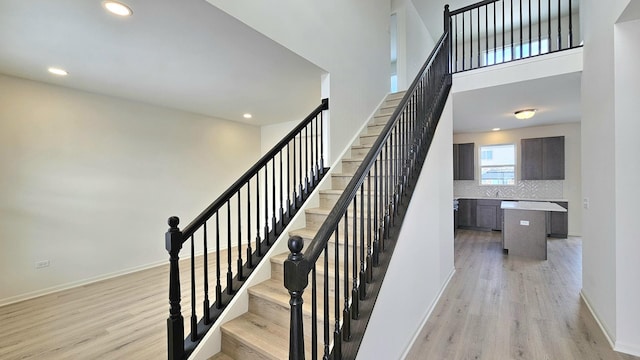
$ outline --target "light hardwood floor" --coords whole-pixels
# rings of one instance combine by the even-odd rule
[[[0,307],[0,360],[29,359],[47,360],[70,359],[113,359],[126,360],[167,359],[166,321],[168,314],[168,265],[166,265],[86,285],[9,305]],[[190,312],[190,273],[188,263],[181,260],[182,310],[185,321],[185,336],[191,332],[188,328]],[[215,255],[211,254],[208,259],[210,275],[210,302],[215,301]],[[202,279],[203,257],[196,257],[197,281],[197,294],[202,294]],[[222,286],[225,286],[227,251],[221,251]],[[197,315],[202,316],[202,299],[200,295],[196,303]],[[232,252],[234,272],[237,251],[235,247]],[[188,253],[189,249],[186,244],[183,253]]]
[[[613,352],[604,335],[579,295],[581,288],[581,238],[549,239],[548,244],[548,261],[540,261],[505,255],[501,252],[500,232],[481,232],[461,230],[455,240],[455,274],[412,348],[407,359],[533,359],[583,360],[600,359],[639,359],[635,357]]]

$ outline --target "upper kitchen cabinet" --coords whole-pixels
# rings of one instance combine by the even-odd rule
[[[564,136],[557,137],[533,138],[521,140],[521,180],[565,180],[565,159]]]
[[[463,144],[454,144],[453,147],[454,180],[474,180],[475,168],[475,150],[474,143],[467,143]]]

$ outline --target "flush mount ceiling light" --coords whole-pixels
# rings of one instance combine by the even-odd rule
[[[518,119],[523,120],[532,118],[535,115],[536,109],[522,109],[524,110],[519,110],[514,113],[515,117]]]
[[[48,70],[49,73],[60,76],[64,76],[68,75],[68,72],[65,70],[60,68],[54,67],[49,67]]]
[[[252,114],[248,113],[244,113],[246,114],[243,114],[243,117],[246,119],[250,119],[252,118]]]
[[[492,131],[499,131],[502,129],[500,128],[493,128]]]
[[[127,16],[131,16],[133,12],[132,11],[130,7],[122,3],[121,3],[114,1],[104,1],[103,6],[110,12],[116,15],[125,17]]]

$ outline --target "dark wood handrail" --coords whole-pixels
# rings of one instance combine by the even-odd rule
[[[227,202],[234,195],[270,161],[274,158],[274,156],[284,149],[289,142],[296,136],[319,114],[323,111],[328,109],[329,105],[329,99],[325,98],[317,108],[315,109],[268,152],[248,170],[197,217],[182,230],[183,236],[182,242],[184,242]]]
[[[449,13],[451,16],[459,14],[464,12],[490,4],[500,1],[501,0],[485,0],[474,4],[469,5],[459,9],[454,10]]]

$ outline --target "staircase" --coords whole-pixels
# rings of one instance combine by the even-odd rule
[[[271,258],[271,278],[248,289],[249,295],[249,311],[242,315],[222,325],[222,351],[211,358],[216,359],[285,359],[289,357],[290,296],[283,284],[283,265],[289,254],[285,252]],[[363,134],[359,138],[358,144],[351,146],[350,157],[342,159],[342,172],[331,174],[331,189],[319,191],[319,207],[305,210],[306,227],[289,232],[290,237],[296,235],[304,239],[305,244],[310,242],[349,182],[404,95],[404,91],[389,95],[381,106]],[[303,309],[305,329],[310,329],[311,320],[311,307],[310,292],[305,292],[304,297],[305,301]],[[334,313],[335,299],[332,292],[329,296],[329,315]],[[305,347],[307,358],[312,358],[310,342],[308,338]],[[325,269],[320,263],[317,268],[318,278],[322,280]],[[330,282],[334,278],[333,273],[334,265],[330,260],[328,269]],[[322,329],[323,323],[322,314],[318,314],[318,328]],[[318,357],[322,357],[324,349],[318,347]],[[334,245],[330,241],[329,248]]]

